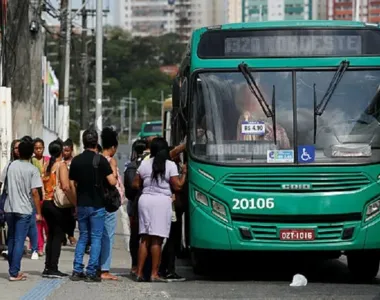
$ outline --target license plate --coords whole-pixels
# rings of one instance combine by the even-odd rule
[[[280,231],[280,240],[299,241],[307,241],[314,240],[315,238],[315,231],[312,229],[283,229],[281,230]]]

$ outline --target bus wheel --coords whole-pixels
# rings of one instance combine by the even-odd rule
[[[379,270],[380,256],[378,252],[359,252],[355,253],[347,253],[347,259],[348,267],[350,271],[356,280],[361,282],[365,281],[365,282],[373,280],[376,277]]]
[[[205,254],[200,251],[196,249],[191,249],[190,255],[191,259],[191,262],[194,274],[199,275],[204,275],[206,272],[207,268],[207,264],[205,256]]]

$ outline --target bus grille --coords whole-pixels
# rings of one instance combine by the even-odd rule
[[[295,173],[271,175],[255,174],[249,173],[251,174],[232,174],[227,176],[223,183],[226,186],[231,188],[235,191],[242,192],[270,192],[293,193],[311,193],[324,192],[347,191],[353,191],[361,189],[372,182],[362,173],[303,173],[295,174]],[[311,184],[313,188],[303,190],[283,189],[281,186],[285,184]]]
[[[332,224],[318,225],[315,229],[315,240],[320,241],[328,241],[341,240],[343,228],[343,223],[338,223],[336,224]],[[259,241],[280,240],[279,234],[279,230],[277,226],[271,225],[257,224],[253,224],[255,225],[251,225],[251,230],[253,235],[253,239]]]

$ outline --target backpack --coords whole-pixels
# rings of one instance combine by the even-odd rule
[[[104,180],[103,180],[99,182],[98,170],[100,159],[100,155],[96,153],[93,159],[93,166],[95,169],[95,186],[99,188],[104,194],[105,204],[105,208],[107,212],[111,213],[115,212],[120,208],[121,204],[121,199],[120,194],[116,187],[117,186],[111,186],[108,182],[104,182]]]
[[[137,170],[144,159],[144,157],[138,157],[129,163],[126,168],[124,172],[124,180],[125,194],[126,198],[130,201],[134,201],[137,196],[139,193],[139,191],[132,188],[133,181],[135,177]]]

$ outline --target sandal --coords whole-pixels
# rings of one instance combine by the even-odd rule
[[[26,275],[23,273],[19,273],[17,277],[9,277],[9,281],[25,281],[26,279]]]
[[[167,282],[167,280],[161,277],[151,277],[151,282],[162,282],[160,283],[164,282]]]
[[[69,240],[71,246],[75,246],[77,242],[78,241],[74,238],[76,237],[70,237]]]
[[[117,281],[118,279],[118,277],[108,272],[105,272],[101,274],[101,279],[104,280],[112,280]]]

